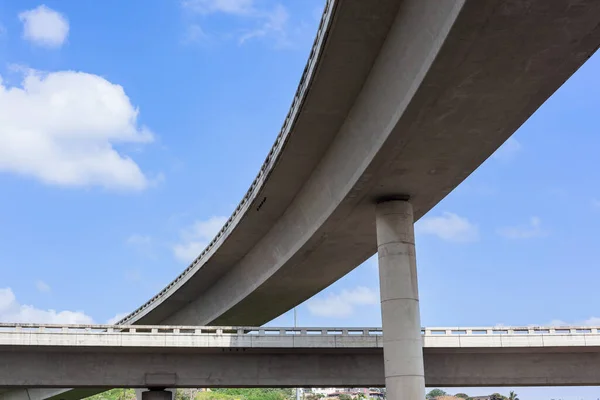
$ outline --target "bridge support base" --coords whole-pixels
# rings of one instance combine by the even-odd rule
[[[165,390],[161,388],[150,388],[149,390],[141,392],[141,400],[174,400],[174,390]]]
[[[421,400],[425,398],[424,369],[419,307],[414,232],[414,220],[412,206],[408,201],[394,200],[378,203],[376,209],[376,221],[383,334],[385,380],[388,400]]]

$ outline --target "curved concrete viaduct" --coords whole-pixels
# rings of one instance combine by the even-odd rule
[[[410,197],[416,220],[426,213],[490,156],[564,81],[593,54],[600,42],[600,1],[443,0],[340,0],[329,1],[308,63],[285,124],[259,175],[225,227],[191,266],[157,296],[120,322],[145,324],[256,325],[271,320],[333,283],[376,252],[375,203],[384,198]]]
[[[522,123],[594,53],[600,43],[600,2],[593,0],[486,0],[328,0],[315,43],[285,123],[259,174],[230,219],[204,252],[172,283],[119,324],[258,325],[271,320],[333,283],[377,251],[376,208],[378,212],[377,227],[393,241],[380,243],[379,252],[390,256],[381,272],[394,277],[394,284],[386,284],[386,301],[400,299],[418,304],[412,224],[440,201],[492,154]],[[389,344],[385,378],[391,398],[423,398],[423,360],[417,346],[400,345],[419,332],[418,305],[402,316],[400,304],[384,323]],[[414,362],[409,371],[404,369],[403,352],[410,352]],[[78,390],[62,394],[48,394],[57,398],[79,398]],[[395,201],[377,208],[380,201],[409,199],[411,204]],[[410,285],[413,292],[408,300],[400,293]],[[20,391],[17,396],[31,399],[32,391]]]

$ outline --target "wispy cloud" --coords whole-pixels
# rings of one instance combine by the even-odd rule
[[[288,28],[289,14],[286,8],[280,3],[270,3],[270,5],[258,5],[252,0],[185,0],[181,2],[183,9],[196,18],[186,27],[185,42],[206,41],[210,36],[196,19],[205,19],[214,14],[221,14],[235,18],[232,23],[236,27],[232,28],[232,32],[239,32],[235,36],[239,44],[243,44],[253,39],[269,37],[276,41],[278,46],[284,46],[288,44]]]
[[[591,206],[595,209],[600,210],[600,199],[594,198],[591,201]]]
[[[511,137],[501,146],[493,153],[492,158],[503,161],[510,161],[514,159],[516,155],[522,151],[523,147],[519,141],[515,138]]]
[[[132,268],[134,269],[127,269],[124,274],[125,279],[130,282],[137,283],[135,282],[140,282],[142,279],[142,274],[140,270],[136,268]]]
[[[548,231],[542,228],[542,223],[539,217],[534,216],[530,218],[529,224],[509,227],[505,227],[498,229],[497,233],[502,236],[511,239],[529,239],[534,238],[543,237],[548,235]]]
[[[128,313],[119,313],[107,320],[106,324],[110,325],[114,325],[128,315]]]
[[[199,23],[193,23],[188,25],[183,39],[184,43],[194,43],[203,42],[207,40],[208,36],[201,27]]]
[[[277,40],[279,45],[287,45],[287,35],[286,31],[289,15],[286,9],[282,5],[277,4],[274,9],[264,13],[260,18],[264,20],[258,28],[252,29],[243,34],[239,39],[239,43],[242,44],[251,39],[264,37],[270,35],[274,35]]]
[[[227,220],[227,217],[218,216],[214,216],[206,220],[197,221],[189,227],[181,231],[180,236],[180,241],[172,246],[172,249],[175,257],[182,262],[190,262],[196,258],[223,226]]]
[[[139,254],[146,257],[151,258],[156,258],[155,249],[155,243],[153,238],[149,235],[136,234],[132,234],[126,239],[125,244],[130,248],[134,250]]]
[[[330,294],[326,296],[313,298],[307,302],[307,307],[310,313],[316,316],[322,317],[339,318],[350,317],[354,312],[356,307],[362,306],[379,304],[379,296],[377,291],[366,287],[360,286],[353,289],[345,289],[337,294]]]
[[[182,7],[191,11],[202,14],[218,13],[222,13],[238,15],[245,15],[254,12],[254,0],[186,0],[182,1]]]
[[[51,292],[51,287],[45,282],[41,280],[37,280],[35,283],[36,288],[39,292],[43,293],[47,293]]]
[[[429,217],[425,217],[418,221],[415,228],[417,234],[428,235],[433,235],[438,237],[443,240],[451,242],[473,242],[479,240],[479,232],[478,227],[470,222],[467,218],[461,217],[454,213],[444,212],[441,216]]]

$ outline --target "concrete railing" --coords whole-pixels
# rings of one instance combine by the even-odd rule
[[[455,328],[437,327],[423,328],[422,333],[427,336],[446,335],[539,335],[558,334],[562,335],[569,334],[598,334],[600,327],[580,326],[550,327],[545,327],[537,326],[535,327],[459,327]]]
[[[0,332],[73,333],[107,334],[114,333],[156,334],[217,335],[248,335],[287,336],[291,335],[314,336],[340,335],[345,336],[379,336],[383,334],[382,328],[376,327],[300,327],[296,328],[284,327],[216,327],[194,326],[154,326],[136,325],[132,326],[122,325],[70,325],[19,323],[0,323]],[[537,327],[427,327],[422,329],[422,334],[427,337],[448,336],[461,336],[532,335],[600,335],[600,327],[580,326],[548,327],[535,326]]]

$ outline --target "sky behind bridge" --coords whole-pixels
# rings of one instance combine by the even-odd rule
[[[0,1],[0,320],[68,323],[111,322],[137,307],[174,279],[205,246],[235,208],[255,176],[282,125],[307,58],[322,11],[323,0],[285,1],[263,0],[167,0],[83,2],[82,1]],[[600,138],[597,120],[600,89],[600,56],[594,56],[505,143],[494,155],[416,225],[422,324],[428,326],[587,324],[600,325],[597,240],[600,221]],[[338,282],[298,307],[298,324],[305,326],[380,326],[377,266],[372,258]],[[518,389],[522,399],[597,399],[600,393],[596,388]],[[291,311],[270,324],[290,326],[294,323]],[[469,394],[488,393],[488,389],[472,389]]]

